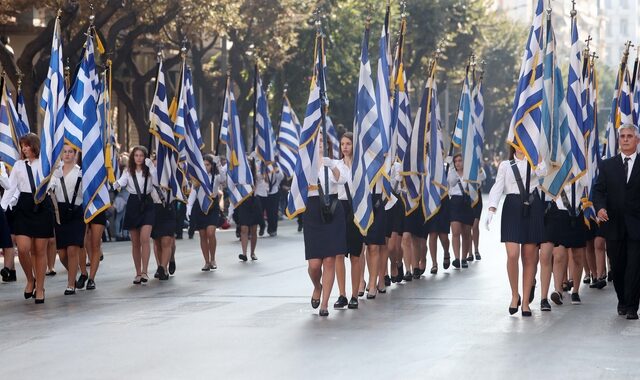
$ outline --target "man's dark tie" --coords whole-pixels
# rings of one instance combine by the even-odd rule
[[[629,167],[628,162],[630,159],[630,157],[625,157],[623,166],[624,164],[625,178],[625,183],[628,182],[628,175]]]

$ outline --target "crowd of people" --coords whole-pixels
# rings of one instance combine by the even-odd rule
[[[186,204],[158,184],[155,163],[145,147],[137,146],[122,158],[122,173],[112,186],[112,205],[87,221],[83,216],[80,155],[70,144],[65,146],[44,201],[36,203],[34,179],[39,175],[39,137],[28,133],[20,139],[22,157],[8,173],[6,166],[0,162],[0,186],[3,192],[0,210],[0,247],[3,251],[4,267],[1,272],[3,282],[16,282],[15,249],[25,277],[24,298],[45,303],[45,276],[55,274],[56,253],[67,272],[68,280],[64,295],[74,295],[77,289],[95,289],[97,272],[103,255],[102,240],[130,240],[134,269],[133,284],[140,285],[149,281],[149,267],[152,245],[157,266],[154,277],[163,282],[175,273],[176,238],[181,238],[184,227],[198,233],[203,259],[202,271],[216,270],[216,230],[235,222],[242,249],[239,261],[256,260],[257,237],[266,232],[275,238],[283,204],[282,200],[291,182],[277,170],[260,170],[260,160],[250,154],[255,180],[254,192],[235,209],[225,201],[227,166],[225,160],[213,155],[204,155],[204,163],[215,197],[209,208],[203,207],[204,190],[197,184],[190,190]],[[639,165],[634,165],[639,136],[634,126],[622,126],[620,130],[621,154],[603,163],[594,193],[594,205],[599,219],[585,222],[580,183],[568,184],[556,200],[548,199],[538,185],[547,170],[542,162],[533,169],[519,149],[512,148],[509,159],[498,164],[496,175],[481,169],[481,181],[492,181],[483,223],[488,229],[504,194],[500,234],[507,251],[507,272],[511,290],[508,313],[531,317],[531,302],[535,299],[536,275],[540,278],[540,311],[551,311],[550,300],[558,306],[564,303],[564,294],[569,291],[571,304],[579,304],[581,283],[600,289],[607,285],[607,275],[613,279],[619,302],[617,313],[636,320],[640,290],[638,249],[636,187],[640,185]],[[448,191],[436,215],[426,220],[420,206],[408,216],[401,198],[403,177],[400,163],[392,164],[390,178],[397,202],[383,200],[381,182],[376,183],[371,200],[373,205],[370,225],[364,235],[354,221],[352,170],[353,160],[353,133],[347,132],[340,137],[341,160],[326,158],[317,161],[319,177],[328,174],[329,186],[310,187],[306,209],[298,217],[303,233],[308,272],[313,285],[311,305],[327,317],[332,288],[337,278],[339,295],[332,307],[357,309],[361,296],[372,301],[392,284],[417,280],[429,269],[429,274],[438,274],[439,268],[460,270],[468,267],[468,262],[482,259],[479,246],[480,222],[483,213],[482,196],[474,203],[469,193],[482,190],[481,185],[462,182],[463,162],[459,154],[447,159]],[[324,152],[322,138],[318,138],[318,152]],[[347,260],[351,287],[347,289]],[[438,241],[445,255],[438,257]],[[627,181],[621,183],[622,173],[627,173]]]

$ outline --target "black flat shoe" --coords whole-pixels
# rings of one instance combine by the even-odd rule
[[[420,279],[421,275],[421,269],[417,268],[414,268],[413,273],[413,279]]]
[[[467,260],[462,260],[461,263],[461,267],[464,268],[468,268],[468,265]]]
[[[248,260],[247,256],[243,254],[239,254],[238,257],[241,261],[246,262]]]
[[[443,267],[445,270],[449,268],[451,263],[450,256],[448,253],[444,256],[443,265]]]
[[[470,262],[474,261],[474,256],[471,254],[469,254],[466,259],[466,261]]]
[[[31,297],[35,298],[35,279],[33,282],[33,288],[31,292],[24,292],[24,298],[26,299],[33,298]]]
[[[438,270],[438,267],[436,263],[431,269],[430,272],[430,274],[437,274]]]
[[[47,271],[45,274],[45,276],[55,276],[57,274],[55,270],[50,270],[52,271]]]
[[[163,267],[159,267],[158,270],[158,275],[159,273],[158,279],[162,281],[170,280],[169,279],[169,274],[166,272],[165,271]]]
[[[348,305],[348,301],[346,297],[341,295],[340,295],[338,299],[334,304],[334,309],[342,309]]]
[[[83,274],[81,274],[75,284],[75,288],[78,289],[84,289],[86,281],[88,280],[88,276]]]
[[[532,287],[530,291],[529,297],[529,301],[530,303],[534,300],[535,294],[535,289],[536,283],[537,283],[535,279],[534,280]]]
[[[371,300],[376,298],[377,293],[375,294],[371,294],[368,292],[367,291],[366,299],[370,299]]]
[[[359,303],[357,298],[352,296],[348,304],[348,309],[358,309]]]
[[[380,289],[381,288],[377,288],[377,292],[382,294],[386,294],[387,293],[386,288]]]
[[[364,291],[359,291],[358,296],[359,297],[363,297],[365,293]],[[364,284],[364,288],[366,288],[366,281]]]
[[[44,304],[45,300],[45,294],[44,296],[45,291],[43,289],[43,298],[41,299],[36,298],[35,294],[35,292],[33,297],[35,301],[35,304]]]
[[[257,261],[258,259],[258,257],[254,254],[253,254],[250,256],[252,261]]]
[[[158,266],[158,268],[154,274],[154,278],[159,278],[159,273],[160,269]]]
[[[413,280],[413,276],[412,276],[411,272],[408,271],[404,276],[403,279],[404,281],[409,282]]]
[[[481,261],[481,256],[479,252],[476,252],[475,255],[475,260],[479,261],[480,259]]]
[[[311,303],[311,305],[313,309],[317,309],[320,305],[320,299],[314,299],[312,294]],[[320,289],[321,289],[320,294],[321,296],[322,290],[322,285]],[[315,288],[314,291],[315,293]]]
[[[168,269],[170,275],[172,275],[174,274],[176,269],[176,265],[175,261],[170,261]]]
[[[72,295],[76,294],[75,288],[67,287],[64,292],[64,295]]]
[[[385,275],[384,278],[385,287],[386,286],[390,286],[391,284],[391,277],[389,275]]]
[[[95,290],[96,287],[95,282],[94,280],[90,279],[87,281],[86,290]]]
[[[461,265],[460,267],[460,260],[458,259],[454,259],[452,263],[452,264],[455,269],[460,269]]]
[[[626,315],[626,319],[629,320],[635,320],[639,319],[637,312],[628,311]]]
[[[532,316],[532,312],[530,310],[528,311],[522,310],[521,315],[522,313],[522,317],[530,317]]]
[[[329,314],[328,310],[324,309],[320,309],[319,312],[319,316],[323,317],[327,317]]]

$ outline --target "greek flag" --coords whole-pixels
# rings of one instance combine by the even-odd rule
[[[480,139],[478,135],[478,131],[476,125],[477,119],[475,107],[475,98],[477,89],[475,85],[473,87],[473,96],[470,90],[469,75],[468,71],[463,87],[463,96],[464,102],[462,120],[461,126],[462,130],[462,145],[463,171],[463,180],[469,184],[470,190],[472,185],[479,185],[480,157],[478,153]],[[469,192],[473,203],[478,202],[478,195],[476,191]],[[474,74],[472,71],[471,75],[473,78]]]
[[[105,167],[105,161],[103,137],[103,132],[107,122],[98,111],[100,107],[105,109],[104,83],[100,83],[96,70],[94,54],[94,45],[91,29],[87,33],[87,40],[83,57],[71,97],[75,99],[82,99],[82,103],[76,105],[82,114],[72,116],[78,121],[82,131],[81,148],[83,154],[82,165],[82,178],[84,217],[85,223],[89,223],[96,216],[111,206],[107,185],[107,171]]]
[[[284,94],[282,115],[277,144],[278,142],[278,162],[279,166],[282,170],[285,177],[289,177],[293,176],[298,154],[298,148],[300,136],[300,131],[301,127],[298,119],[292,108],[288,97]]]
[[[275,139],[272,125],[269,114],[267,97],[262,86],[262,81],[257,71],[256,72],[256,92],[257,90],[256,97],[256,127],[257,131],[256,138],[256,145],[258,157],[262,163],[261,168],[266,171],[268,167],[273,168],[273,164],[275,161]]]
[[[228,82],[225,97],[221,135],[221,142],[226,145],[226,156],[228,164],[227,175],[228,180],[227,183],[230,194],[232,204],[236,207],[252,195],[253,177],[247,160],[237,108],[236,101],[233,93],[231,84]]]
[[[461,148],[463,141],[465,132],[468,128],[471,122],[471,93],[469,81],[469,65],[467,65],[462,89],[460,99],[457,119],[452,140],[452,144],[457,148]]]
[[[398,105],[396,133],[397,137],[397,146],[396,155],[399,161],[403,162],[409,141],[411,132],[411,114],[409,98],[407,91],[407,79],[404,71],[404,67],[401,63],[399,70],[397,83],[398,97]]]
[[[161,188],[170,191],[169,198],[165,202],[170,202],[172,197],[179,200],[184,200],[181,187],[182,183],[178,181],[176,177],[177,167],[177,145],[174,138],[172,124],[169,114],[167,102],[167,93],[163,68],[163,63],[161,59],[158,66],[158,71],[155,91],[149,115],[150,125],[150,133],[155,137],[156,145],[156,161],[157,177]]]
[[[606,143],[605,157],[608,158],[615,156],[618,152],[618,129],[621,125],[633,123],[630,85],[629,87],[630,78],[625,60],[620,65],[619,71],[617,76],[616,85],[612,102],[611,111],[605,133]]]
[[[372,190],[379,180],[382,181],[383,198],[388,200],[387,208],[391,206],[395,203],[396,199],[392,193],[392,189],[389,176],[393,157],[390,154],[390,142],[392,135],[392,113],[391,102],[389,61],[387,32],[388,28],[388,12],[385,18],[385,23],[382,28],[379,43],[379,57],[377,71],[377,78],[375,90],[376,99],[376,103],[378,111],[378,121],[377,126],[380,131],[376,133],[375,138],[379,142],[374,142],[375,146],[373,151],[368,151],[376,156],[373,159],[374,162],[380,161],[381,165],[376,174],[372,177],[367,176]]]
[[[519,81],[516,91],[507,142],[522,148],[531,166],[535,168],[540,159],[538,148],[541,128],[541,107],[543,99],[543,84],[542,47],[543,37],[542,28],[543,0],[538,0],[536,9],[525,50],[523,55]]]
[[[404,201],[407,216],[416,210],[420,204],[422,196],[423,182],[423,178],[427,173],[426,165],[427,155],[426,145],[427,139],[427,120],[429,116],[429,101],[431,94],[431,90],[433,79],[431,74],[427,80],[410,135],[408,150],[405,154],[402,163],[403,167],[402,171],[403,181],[406,192],[401,193]]]
[[[586,108],[590,127],[587,142],[587,154],[588,160],[586,178],[585,182],[589,185],[585,190],[582,201],[585,219],[596,220],[596,213],[592,203],[591,190],[594,185],[598,175],[598,167],[600,163],[599,131],[597,119],[597,77],[595,65],[589,60],[587,72],[586,85]]]
[[[330,158],[338,160],[340,158],[341,152],[340,147],[340,143],[338,137],[337,131],[330,117],[327,115],[325,119],[326,121],[327,134],[330,151]]]
[[[313,189],[317,188],[319,162],[320,156],[317,152],[317,141],[321,127],[322,115],[321,87],[323,84],[319,82],[318,75],[316,75],[324,63],[324,54],[316,52],[314,75],[312,79],[305,117],[300,134],[300,140],[298,148],[298,158],[296,162],[291,188],[288,198],[286,211],[286,215],[291,219],[305,211],[307,202],[309,189]],[[317,36],[316,45],[319,41],[322,47],[323,45],[322,38]]]
[[[567,115],[569,111],[566,101],[562,79],[562,73],[557,64],[555,48],[555,34],[550,20],[547,20],[547,39],[545,47],[544,64],[544,76],[542,114],[542,124],[543,128],[538,146],[540,154],[546,161],[549,173],[541,181],[543,190],[554,199],[558,196],[564,187],[565,183],[569,180],[572,168],[571,147],[569,136],[569,123]]]
[[[586,118],[586,109],[584,106],[584,85],[582,79],[582,62],[580,49],[578,45],[579,40],[577,26],[577,19],[573,15],[572,20],[570,63],[568,80],[567,99],[566,97],[569,110],[568,116],[569,136],[571,145],[572,169],[572,177],[571,182],[573,183],[585,174],[587,169],[587,156],[585,151],[586,147],[584,137],[587,132],[583,122]]]
[[[103,90],[101,95],[104,99],[99,101],[98,106],[98,111],[104,121],[105,128],[103,130],[106,137],[104,152],[105,152],[105,166],[107,173],[108,183],[113,184],[120,175],[120,169],[118,159],[118,146],[113,125],[112,126],[111,109],[110,68],[108,68],[102,75]]]
[[[55,21],[53,36],[50,61],[47,76],[45,80],[40,106],[44,114],[43,127],[41,137],[40,161],[42,178],[36,178],[36,186],[37,188],[35,198],[36,202],[41,202],[44,200],[50,179],[56,164],[60,156],[64,142],[64,130],[62,126],[64,117],[65,87],[62,57],[62,44],[59,17]]]
[[[16,161],[20,159],[20,150],[18,142],[19,138],[17,134],[17,112],[12,112],[13,107],[14,109],[13,103],[5,82],[5,77],[1,75],[0,82],[0,161],[4,162],[8,167],[10,171]]]
[[[83,134],[83,125],[85,117],[83,107],[89,104],[87,98],[94,96],[94,105],[96,100],[96,84],[90,87],[85,86],[88,82],[98,82],[95,67],[95,63],[91,73],[86,71],[88,67],[84,65],[82,60],[78,68],[77,74],[66,100],[64,120],[63,119],[64,137],[65,143],[70,145],[77,150],[81,150]],[[86,56],[88,47],[86,45],[83,50],[83,56]],[[95,78],[87,77],[94,74]]]
[[[373,213],[371,197],[371,188],[368,180],[376,175],[384,165],[384,158],[378,154],[382,149],[381,139],[377,136],[380,132],[378,126],[379,121],[376,100],[376,95],[371,77],[371,68],[368,56],[369,30],[367,25],[364,35],[361,48],[360,67],[358,89],[356,96],[356,102],[354,126],[354,136],[355,144],[352,168],[353,193],[352,198],[354,214],[354,221],[364,236],[373,222]]]
[[[17,97],[16,101],[17,105],[17,112],[19,123],[16,124],[16,130],[18,133],[17,137],[18,139],[24,135],[30,132],[29,126],[29,122],[25,104],[24,96],[20,85],[19,83],[17,90]]]
[[[428,172],[423,182],[422,195],[422,209],[425,220],[429,220],[439,212],[442,199],[447,196],[447,183],[443,157],[443,144],[440,126],[440,114],[437,96],[437,83],[435,77],[436,70],[434,64],[431,72],[429,93],[427,102],[428,134],[428,152],[425,163],[428,169]]]
[[[183,81],[181,87],[181,101],[178,105],[178,120],[184,120],[184,147],[186,154],[186,161],[187,175],[191,182],[196,186],[201,186],[204,191],[199,199],[202,211],[206,214],[213,205],[212,185],[205,168],[203,159],[198,139],[200,135],[192,83],[191,72],[188,66],[184,65]]]
[[[178,152],[178,160],[179,166],[184,167],[187,159],[187,153],[185,139],[186,141],[186,123],[185,116],[186,90],[184,87],[187,64],[185,60],[183,60],[181,69],[179,90],[177,92],[177,96],[175,96],[169,109],[169,114],[174,123],[174,135],[176,140]]]

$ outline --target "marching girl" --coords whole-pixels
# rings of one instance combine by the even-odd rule
[[[82,180],[81,169],[76,163],[77,151],[71,146],[66,143],[63,147],[61,164],[55,172],[52,181],[52,186],[57,200],[60,224],[55,224],[55,240],[61,261],[67,269],[67,286],[63,295],[72,295],[76,293],[76,276],[79,265],[79,253],[83,249],[86,226],[84,222],[82,203]]]
[[[130,231],[132,246],[132,255],[135,267],[136,273],[133,283],[137,284],[146,283],[149,279],[147,273],[150,254],[150,237],[155,218],[155,210],[151,196],[154,186],[158,186],[156,170],[148,156],[147,149],[142,146],[136,146],[131,151],[128,162],[128,167],[114,184],[116,190],[125,187],[130,194],[127,203],[123,228]]]
[[[337,198],[338,188],[345,185],[350,175],[347,166],[340,161],[324,157],[317,160],[318,167],[308,169],[317,171],[323,191],[330,196],[332,204],[335,208],[330,216],[323,214],[323,201],[320,197],[318,187],[311,188],[308,193],[308,197],[304,214],[304,227],[303,232],[305,248],[305,258],[308,262],[308,272],[314,287],[311,304],[314,309],[320,307],[319,316],[329,316],[328,304],[335,277],[335,264],[336,256],[346,253],[346,231],[345,214],[341,203]],[[323,139],[321,133],[317,133],[318,149],[316,153],[320,158],[323,154]],[[325,166],[329,171],[329,184],[328,189],[324,189],[324,178]]]
[[[24,299],[35,298],[35,304],[44,304],[45,296],[44,282],[47,265],[47,250],[49,241],[54,235],[54,216],[51,201],[48,195],[39,205],[35,203],[34,195],[36,191],[35,178],[42,177],[40,170],[40,138],[31,132],[20,138],[19,142],[21,147],[22,159],[16,162],[9,178],[9,189],[5,193],[2,200],[2,208],[14,207],[15,217],[12,231],[15,235],[20,263],[25,273],[27,284],[24,291]]]
[[[199,234],[201,251],[204,258],[204,265],[201,270],[206,271],[217,269],[216,256],[216,249],[217,245],[216,234],[216,230],[220,223],[222,214],[219,203],[219,191],[226,186],[226,165],[221,167],[219,157],[211,155],[203,156],[205,169],[212,185],[212,192],[215,196],[211,209],[205,214],[202,209],[199,199],[204,199],[205,195],[204,191],[201,186],[194,187],[190,192],[187,205],[187,217],[190,221],[190,225],[194,225]]]
[[[341,163],[346,167],[347,173],[347,180],[343,186],[337,186],[337,193],[345,215],[346,250],[344,254],[337,254],[335,264],[337,281],[340,295],[334,306],[335,309],[340,309],[346,307],[350,309],[357,309],[359,304],[358,301],[359,289],[364,288],[361,284],[363,280],[362,272],[363,268],[361,257],[363,250],[363,237],[355,223],[352,205],[352,200],[353,188],[350,174],[353,161],[353,132],[345,132],[342,136],[340,142],[341,152],[343,157]],[[346,297],[346,276],[345,257],[349,257],[351,268],[351,279],[352,291],[350,301]]]
[[[580,304],[579,289],[580,285],[586,244],[587,234],[580,198],[584,187],[578,183],[565,186],[560,195],[550,206],[545,216],[545,237],[551,247],[545,244],[540,252],[540,258],[541,270],[540,274],[541,282],[541,311],[550,311],[551,307],[547,298],[550,285],[552,270],[556,291],[552,292],[551,299],[557,305],[562,305],[562,291],[561,284],[567,268],[567,249],[573,258],[573,266],[572,270],[574,283],[571,299],[571,304]]]
[[[401,200],[399,192],[394,189],[398,189],[402,179],[401,175],[402,167],[398,161],[392,164],[390,177],[392,187],[394,190],[394,196],[398,199],[391,209],[385,210],[387,222],[386,229],[386,244],[383,248],[383,253],[381,256],[381,266],[386,269],[388,259],[390,261],[391,267],[389,274],[385,274],[383,270],[379,272],[379,276],[378,283],[384,281],[385,286],[389,286],[393,282],[401,282],[404,274],[403,270],[402,259],[403,254],[401,244],[404,228],[405,211],[404,204]]]
[[[240,236],[242,251],[237,257],[244,262],[248,261],[247,250],[249,243],[249,239],[251,244],[250,249],[251,254],[250,256],[253,261],[258,260],[255,251],[257,243],[258,233],[258,226],[265,222],[261,213],[262,209],[260,199],[255,193],[255,185],[254,190],[251,196],[247,197],[235,210],[237,217],[237,223],[240,227]],[[250,163],[254,180],[256,179],[256,167],[257,153],[254,151],[249,155]]]
[[[483,205],[481,189],[481,183],[474,185],[470,185],[476,187],[478,195],[478,200],[475,205],[472,206],[472,208],[474,219],[471,231],[471,237],[472,249],[467,257],[467,261],[481,260],[481,256],[479,250],[479,241],[480,231],[479,227]],[[486,174],[483,168],[480,168],[480,173],[479,177],[481,182],[486,179]]]
[[[100,263],[102,259],[102,237],[106,224],[106,208],[91,219],[87,225],[84,241],[84,249],[81,249],[79,255],[79,263],[86,263],[88,254],[89,272],[86,265],[80,265],[81,274],[75,284],[76,289],[84,289],[86,284],[86,290],[94,290],[96,287],[95,280]],[[78,165],[82,166],[82,153],[78,153]]]
[[[454,258],[453,265],[456,268],[466,268],[468,259],[473,260],[471,236],[471,232],[475,218],[469,193],[471,184],[463,183],[463,159],[461,154],[456,154],[453,158],[453,167],[448,174],[448,178],[450,201],[450,212],[451,226],[453,241]],[[482,175],[485,172],[481,172],[479,180],[483,180]]]
[[[11,225],[13,221],[12,216],[12,210],[5,211],[1,206],[0,208],[0,249],[2,249],[4,262],[3,261],[4,266],[0,272],[2,278],[2,282],[15,282],[17,279],[14,261],[14,254],[15,256],[12,234],[12,229]],[[0,190],[4,189],[4,191],[9,190],[9,177],[7,173],[6,167],[4,162],[0,162]]]
[[[518,294],[519,272],[519,259],[521,258],[523,266],[523,292],[526,296],[534,285],[538,259],[538,245],[544,241],[544,213],[543,204],[536,186],[540,178],[546,175],[547,171],[544,162],[540,162],[534,171],[530,168],[522,150],[511,147],[509,160],[501,162],[498,169],[495,183],[491,189],[488,204],[489,212],[485,221],[485,225],[487,229],[497,209],[498,204],[503,194],[507,194],[502,209],[501,232],[501,241],[505,243],[507,255],[507,271],[511,288],[511,299],[509,310],[510,315],[517,313],[519,307],[522,303],[522,316],[531,317],[529,296],[523,298]]]
[[[369,228],[364,239],[366,247],[366,262],[369,275],[369,284],[366,297],[368,299],[375,299],[378,293],[385,294],[386,290],[384,287],[384,279],[382,283],[383,288],[379,288],[378,279],[380,272],[384,277],[385,265],[382,265],[382,250],[386,243],[386,222],[385,203],[382,196],[382,180],[381,178],[376,182],[371,198],[373,213],[373,222]],[[387,260],[383,260],[386,265]]]

